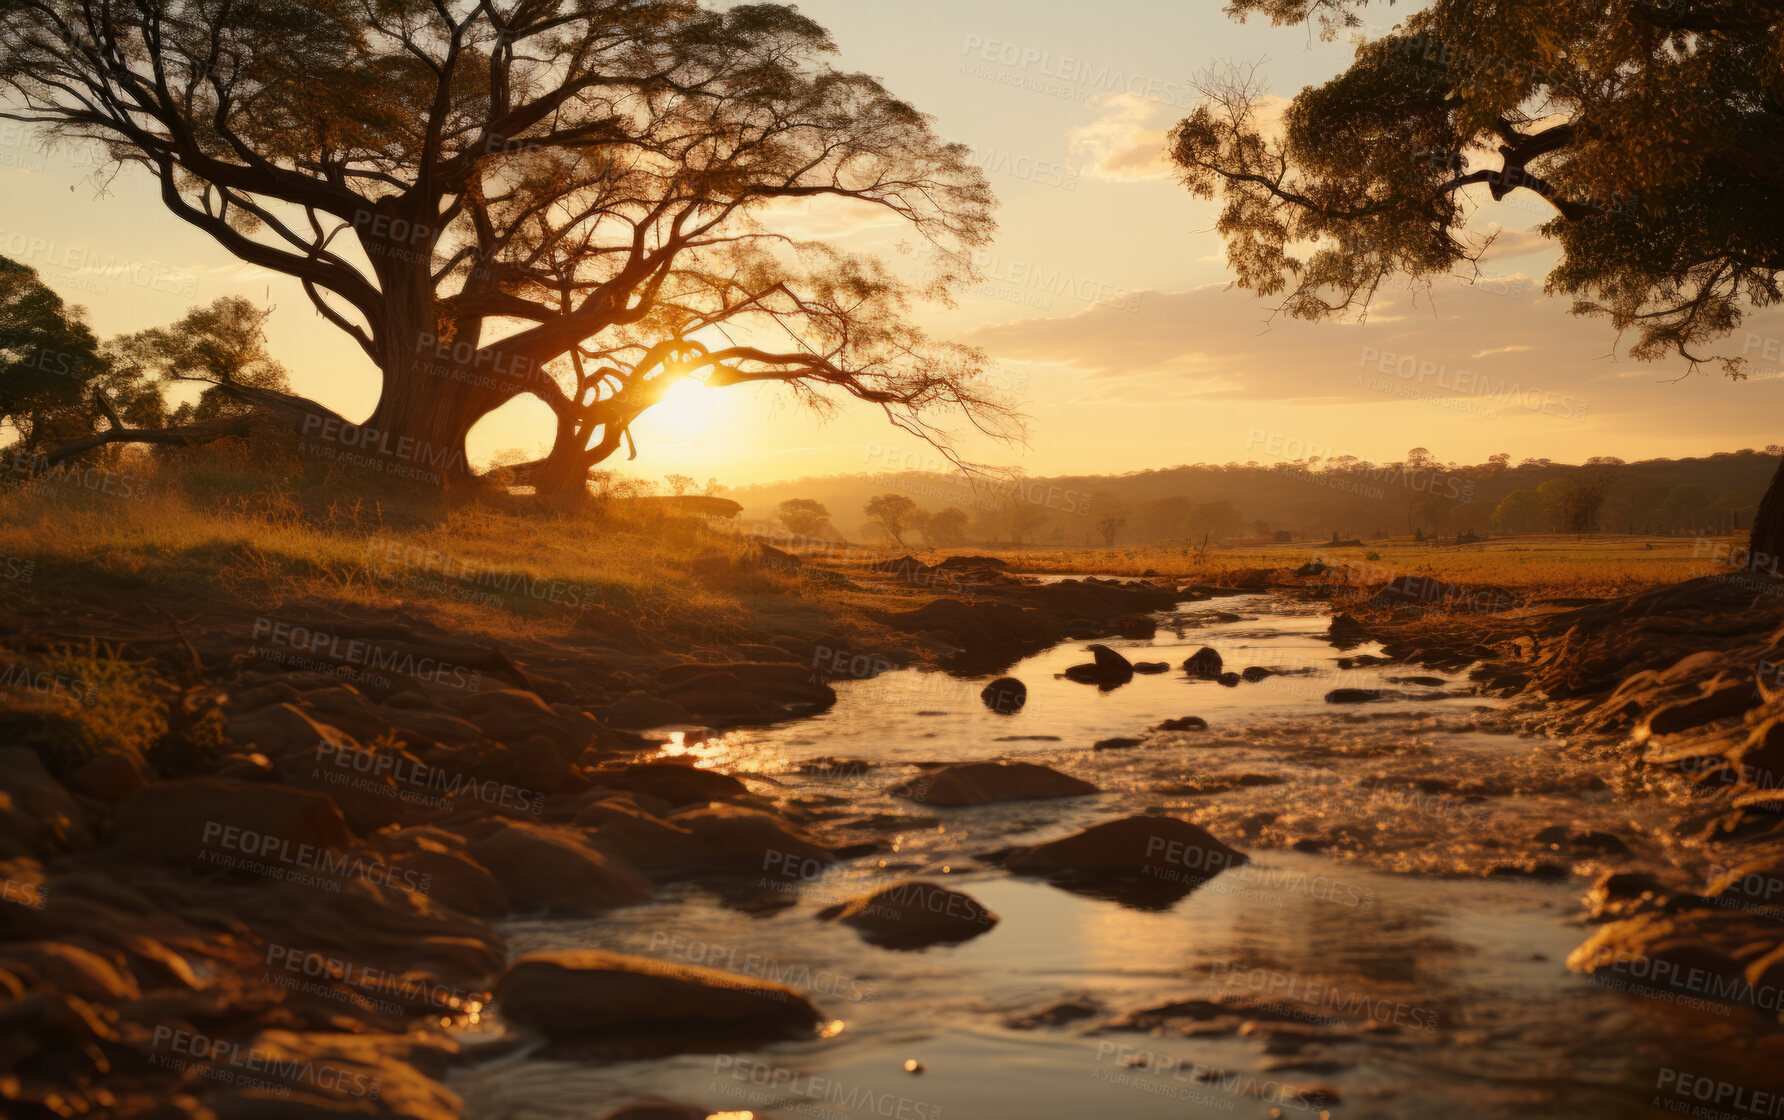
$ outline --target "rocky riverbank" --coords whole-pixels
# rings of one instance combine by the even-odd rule
[[[588,914],[649,901],[664,884],[692,878],[737,895],[738,906],[774,905],[774,874],[796,889],[801,871],[873,845],[776,806],[735,776],[650,760],[657,746],[629,730],[677,722],[720,728],[820,712],[836,698],[830,682],[916,661],[982,669],[1066,638],[1137,632],[1181,596],[1173,587],[1139,581],[1025,582],[977,560],[835,572],[760,546],[696,559],[696,574],[730,588],[772,571],[777,582],[754,588],[758,630],[678,643],[609,611],[587,612],[574,642],[453,632],[398,606],[370,613],[305,600],[258,612],[148,586],[106,591],[78,580],[0,605],[4,705],[0,714],[0,984],[9,996],[3,1030],[10,1061],[0,1087],[10,1115],[455,1117],[460,1104],[442,1082],[452,1065],[517,1045],[671,1050],[720,1038],[750,1042],[823,1029],[817,1010],[793,989],[611,953],[512,961],[494,922],[511,916]],[[898,896],[860,899],[837,916],[889,941],[930,935],[900,913],[922,916],[940,940],[970,935],[996,919],[970,900],[918,882]],[[511,1029],[498,1042],[467,1048],[447,1028],[478,1022],[493,1007]],[[775,593],[804,583],[872,592],[847,603]]]
[[[771,571],[781,583],[757,589],[756,629],[682,641],[605,611],[587,616],[576,643],[453,632],[395,607],[371,617],[308,601],[264,613],[184,602],[149,587],[113,597],[76,585],[0,611],[6,694],[0,755],[0,971],[11,1072],[0,1091],[18,1115],[456,1117],[461,1108],[444,1081],[451,1067],[523,1045],[582,1056],[652,1053],[823,1033],[824,1013],[804,993],[778,983],[603,951],[511,958],[494,922],[522,915],[588,915],[648,902],[668,884],[695,879],[744,911],[783,905],[815,868],[876,851],[875,831],[779,802],[761,782],[665,761],[637,729],[668,724],[724,728],[821,712],[836,699],[831,684],[916,662],[984,675],[1065,639],[1151,635],[1154,612],[1236,591],[1160,580],[1022,580],[982,556],[835,570],[760,546],[696,559],[703,577],[733,588]],[[1752,1002],[1784,983],[1784,817],[1783,694],[1773,667],[1784,655],[1784,597],[1720,579],[1591,602],[1459,601],[1442,586],[1399,581],[1361,601],[1316,572],[1252,572],[1234,584],[1345,598],[1329,637],[1341,649],[1376,639],[1388,658],[1453,670],[1468,667],[1481,691],[1530,700],[1526,719],[1619,763],[1636,751],[1654,777],[1680,787],[1674,874],[1609,872],[1586,896],[1598,927],[1569,965]],[[1159,838],[1194,875],[1165,889],[1171,901],[1246,857],[1196,825],[1165,816],[1111,820],[1046,844],[991,852],[992,863],[1075,890],[1156,895]],[[1000,920],[972,897],[912,879],[840,902],[823,913],[875,943],[902,947],[975,938]],[[936,768],[894,793],[916,804],[961,805],[1095,793],[1092,785],[1033,764],[977,763]],[[1081,679],[1107,688],[1152,669],[1097,645]],[[475,1045],[451,1030],[494,1013],[510,1028]],[[804,584],[853,589],[848,604],[783,594]],[[1184,665],[1192,676],[1233,680],[1207,649]],[[92,647],[81,676],[53,658],[77,642]],[[986,704],[1021,704],[1020,689],[987,689]]]

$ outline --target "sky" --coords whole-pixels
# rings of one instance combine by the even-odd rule
[[[1309,324],[1272,317],[1272,304],[1230,285],[1212,204],[1191,198],[1159,156],[1166,132],[1192,105],[1194,75],[1224,61],[1260,62],[1272,96],[1287,97],[1344,69],[1354,48],[1295,29],[1229,22],[1215,3],[1150,0],[909,0],[896,6],[847,0],[808,0],[800,9],[833,31],[841,67],[878,75],[893,92],[935,116],[940,133],[971,147],[1000,199],[998,239],[979,259],[986,279],[951,308],[923,315],[932,332],[984,347],[993,358],[987,381],[1026,414],[1025,434],[1015,442],[963,439],[965,459],[1038,476],[1350,454],[1385,462],[1422,446],[1443,460],[1478,462],[1495,453],[1563,460],[1696,455],[1778,443],[1784,376],[1784,314],[1752,317],[1728,344],[1755,361],[1745,382],[1627,359],[1605,320],[1575,318],[1540,289],[1556,254],[1534,231],[1550,214],[1528,191],[1481,205],[1475,227],[1500,233],[1478,283],[1385,292],[1363,323]],[[238,261],[164,208],[146,174],[108,171],[80,149],[46,153],[28,130],[0,121],[0,254],[30,263],[69,302],[83,305],[100,336],[169,323],[193,304],[238,294],[275,307],[267,332],[296,389],[358,420],[376,404],[377,373],[355,345],[317,316],[295,282]],[[634,426],[638,459],[607,464],[645,478],[677,473],[738,485],[816,475],[944,466],[939,454],[857,401],[816,417],[772,385],[713,390],[684,385]],[[542,454],[551,429],[543,404],[524,398],[487,417],[471,435],[474,461],[511,448]],[[889,252],[896,238],[883,221],[810,208],[784,215],[791,228],[824,235],[846,250]]]

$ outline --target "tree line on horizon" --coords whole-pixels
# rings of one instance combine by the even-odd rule
[[[789,482],[739,487],[726,492],[755,517],[779,522],[794,538],[951,548],[966,544],[1088,546],[1349,540],[1407,536],[1435,540],[1465,540],[1539,533],[1677,535],[1722,535],[1749,529],[1782,448],[1774,446],[1691,458],[1632,461],[1597,456],[1580,465],[1496,455],[1479,464],[1436,463],[1427,452],[1402,462],[1377,464],[1361,461],[1201,464],[1105,476],[1062,476],[1035,480],[1038,494],[1074,492],[1086,497],[1074,511],[1008,493],[977,505],[930,496],[951,491],[968,498],[975,492],[965,476],[915,472],[808,477]]]

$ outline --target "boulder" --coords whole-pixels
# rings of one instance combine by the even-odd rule
[[[605,720],[609,726],[620,729],[635,730],[693,722],[693,717],[679,705],[643,690],[635,690],[622,697],[607,710]]]
[[[1124,656],[1104,645],[1094,644],[1087,647],[1087,651],[1093,653],[1094,663],[1069,667],[1064,674],[1067,678],[1082,683],[1093,683],[1106,686],[1121,685],[1131,680],[1134,674],[1133,665]]]
[[[613,906],[643,901],[652,895],[652,886],[636,869],[584,843],[580,834],[572,829],[504,820],[470,843],[471,856],[491,872],[514,910],[588,915]]]
[[[1239,674],[1234,672],[1222,672],[1216,679],[1217,683],[1222,686],[1231,688],[1236,687],[1241,683],[1241,678]]]
[[[1169,816],[1134,816],[1092,826],[1063,838],[1021,849],[1004,856],[1004,866],[1017,873],[1040,875],[1083,873],[1114,877],[1142,877],[1179,881],[1210,878],[1231,867],[1245,863],[1247,857],[1193,823]]]
[[[666,819],[668,823],[690,832],[701,845],[703,866],[710,870],[751,870],[773,875],[797,865],[802,866],[812,861],[826,865],[836,858],[829,849],[795,830],[778,816],[732,804],[718,803],[699,808],[682,809]]]
[[[988,931],[1001,919],[970,896],[925,880],[905,880],[819,911],[817,918],[841,922],[856,929],[869,942],[890,947],[913,948],[931,944],[964,941]]]
[[[1027,688],[1023,682],[1013,677],[1001,677],[992,681],[981,690],[980,696],[985,706],[1000,714],[1011,714],[1022,709],[1027,701]]]
[[[1168,672],[1171,666],[1166,662],[1135,662],[1132,667],[1135,673],[1148,675]]]
[[[1333,704],[1350,704],[1385,701],[1397,698],[1398,694],[1389,690],[1354,688],[1339,688],[1327,692],[1324,697],[1325,702]]]
[[[1097,786],[1038,764],[1020,762],[973,762],[947,765],[931,770],[912,780],[894,785],[888,793],[927,805],[949,807],[973,806],[1008,801],[1078,796],[1097,793]]]
[[[1182,732],[1206,730],[1208,725],[1205,719],[1195,716],[1187,716],[1164,721],[1156,726],[1154,730]]]
[[[1223,661],[1219,653],[1212,648],[1203,646],[1183,662],[1183,669],[1190,677],[1200,679],[1215,679],[1221,674]]]
[[[1093,750],[1100,751],[1109,750],[1127,749],[1141,745],[1142,739],[1130,737],[1114,737],[1100,740],[1093,744]]]
[[[291,703],[278,703],[231,718],[225,726],[225,735],[244,747],[254,749],[274,759],[290,756],[314,757],[319,749],[356,750],[359,745],[343,731],[317,720]]]
[[[114,838],[121,856],[155,861],[206,862],[232,856],[265,859],[268,848],[286,851],[307,847],[336,851],[350,846],[355,838],[339,808],[327,795],[269,782],[198,778],[155,783],[120,805],[115,818]]]
[[[596,785],[644,794],[672,806],[703,805],[713,801],[751,798],[749,788],[735,777],[684,763],[668,762],[652,762],[596,771],[590,776]]]
[[[793,662],[743,663],[732,664],[690,663],[672,666],[659,673],[658,695],[704,721],[727,723],[767,722],[824,710],[835,702],[835,693],[827,684],[814,680],[810,667]]]
[[[492,1002],[504,1018],[558,1039],[617,1033],[634,1039],[642,1035],[713,1030],[743,1032],[763,1040],[810,1033],[822,1019],[819,1011],[801,992],[780,983],[705,968],[598,950],[531,953],[514,962],[496,983]]]

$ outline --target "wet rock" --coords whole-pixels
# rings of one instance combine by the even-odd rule
[[[964,941],[986,932],[1001,919],[968,895],[925,880],[905,880],[819,911],[817,918],[839,921],[856,929],[868,942],[894,948],[914,948],[932,944]]]
[[[1237,687],[1241,682],[1241,678],[1240,674],[1233,672],[1223,672],[1216,679],[1217,683],[1225,687]]]
[[[607,725],[620,729],[635,730],[692,722],[693,718],[686,710],[676,704],[642,690],[635,690],[622,697],[609,708],[606,714]]]
[[[1250,666],[1243,670],[1240,675],[1242,680],[1253,683],[1260,681],[1274,675],[1272,670],[1258,666]]]
[[[1026,702],[1028,693],[1025,683],[1013,677],[1001,677],[992,681],[981,690],[980,697],[985,706],[1000,714],[1011,714],[1022,709]]]
[[[587,845],[574,829],[499,820],[488,827],[482,836],[471,838],[469,853],[493,875],[514,910],[524,912],[543,911],[559,914],[592,914],[613,906],[644,901],[653,893],[650,883],[636,869]]]
[[[1190,677],[1200,679],[1215,679],[1222,673],[1223,661],[1219,653],[1212,648],[1204,646],[1191,655],[1183,664],[1183,669]]]
[[[672,806],[703,805],[713,801],[748,799],[752,796],[747,786],[735,777],[688,764],[669,762],[652,762],[595,771],[590,777],[598,785],[641,793]]]
[[[596,950],[527,954],[511,965],[494,986],[494,1005],[503,1017],[558,1039],[623,1032],[630,1037],[650,1033],[686,1033],[714,1029],[762,1040],[809,1033],[822,1018],[816,1007],[801,993],[786,985],[712,969]]]
[[[1170,666],[1168,662],[1135,662],[1132,667],[1135,673],[1149,675],[1169,672]]]
[[[1014,873],[1047,877],[1062,886],[1140,906],[1168,905],[1224,870],[1244,863],[1247,857],[1193,823],[1166,816],[1134,816],[1096,825],[1058,840],[988,855]]]
[[[1444,687],[1448,682],[1438,677],[1420,675],[1422,676],[1410,676],[1390,677],[1384,678],[1390,683],[1409,684],[1421,687],[1437,688]]]
[[[1384,701],[1396,698],[1397,694],[1382,689],[1338,688],[1327,692],[1324,697],[1325,702],[1333,704],[1352,704]]]
[[[890,788],[889,793],[920,803],[948,807],[973,806],[1008,801],[1078,796],[1099,792],[1095,785],[1040,765],[1022,762],[971,762],[944,766]]]
[[[799,876],[806,866],[829,864],[835,858],[831,850],[772,814],[727,803],[716,803],[705,807],[680,810],[666,819],[669,824],[688,830],[702,846],[701,860],[706,870],[746,870],[769,876]]]
[[[1097,751],[1127,749],[1138,746],[1144,741],[1138,738],[1126,737],[1114,737],[1097,741],[1093,746],[1093,750]]]
[[[1348,649],[1370,640],[1369,634],[1363,625],[1347,613],[1340,613],[1333,618],[1327,632],[1329,642],[1340,649]]]
[[[813,680],[810,667],[794,663],[741,663],[727,664],[691,663],[668,667],[659,674],[659,695],[703,720],[727,723],[767,722],[828,709],[835,701],[835,692],[826,684]]]
[[[1164,721],[1157,725],[1154,730],[1183,732],[1206,730],[1208,726],[1207,721],[1201,717],[1193,716],[1187,716]]]
[[[1133,639],[1149,639],[1155,636],[1157,629],[1157,623],[1149,614],[1133,613],[1120,616],[1115,619],[1112,626],[1114,632],[1120,636]]]
[[[1107,686],[1115,686],[1129,682],[1134,674],[1133,666],[1125,657],[1105,645],[1093,644],[1085,648],[1096,658],[1092,664],[1071,666],[1063,674],[1069,679],[1082,683],[1091,683]]]
[[[423,826],[390,830],[372,838],[393,867],[428,877],[430,898],[461,913],[482,918],[499,918],[509,911],[510,903],[500,884],[491,872],[472,856],[464,839],[443,829]]]
[[[267,847],[285,851],[305,847],[336,851],[353,844],[354,837],[337,805],[326,795],[268,782],[247,782],[225,779],[199,778],[156,783],[122,804],[115,817],[114,836],[119,855],[134,859],[204,863],[206,857],[265,856]]]

